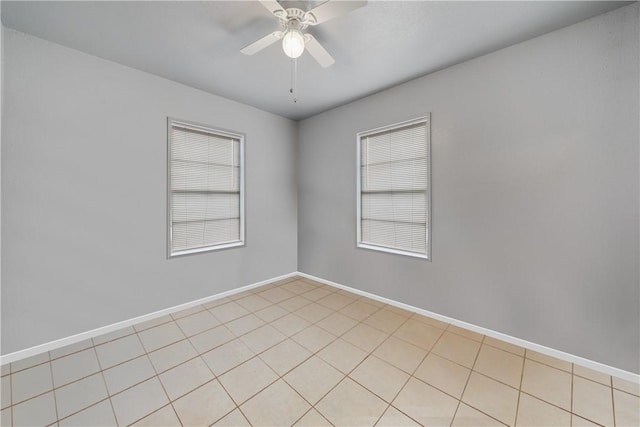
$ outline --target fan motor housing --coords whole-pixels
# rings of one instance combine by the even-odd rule
[[[284,28],[289,29],[303,30],[309,26],[312,22],[308,20],[308,16],[306,12],[298,8],[287,8],[286,11],[286,16],[281,18],[281,23]]]

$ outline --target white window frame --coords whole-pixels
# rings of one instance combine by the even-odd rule
[[[429,112],[425,116],[357,133],[356,141],[357,151],[356,162],[357,160],[357,192],[356,196],[357,202],[357,222],[356,226],[357,232],[357,247],[360,248],[407,256],[419,258],[431,261],[431,222],[431,140],[430,136],[431,130],[431,120]],[[424,123],[426,127],[426,140],[427,172],[425,198],[426,200],[426,240],[425,253],[414,252],[365,242],[362,239],[362,219],[361,204],[362,200],[361,173],[361,148],[362,138],[375,134],[394,130],[414,125]]]
[[[213,251],[230,248],[245,246],[245,154],[245,135],[234,131],[224,130],[215,127],[169,117],[167,119],[167,237],[167,258],[172,258],[184,255]],[[172,207],[171,202],[172,198],[171,183],[171,130],[174,125],[185,128],[239,140],[240,159],[239,162],[240,166],[239,177],[240,207],[239,240],[231,242],[206,246],[175,251],[172,250]]]

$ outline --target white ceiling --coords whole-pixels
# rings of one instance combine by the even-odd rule
[[[337,63],[324,70],[306,52],[298,61],[298,102],[294,104],[290,93],[290,63],[278,43],[250,57],[238,52],[244,46],[278,28],[278,23],[261,4],[253,1],[143,2],[58,2],[2,1],[2,21],[4,25],[72,48],[297,120],[307,117],[406,81],[583,20],[630,3],[611,1],[562,1],[463,2],[409,1],[371,1],[364,7],[310,29],[312,33],[334,57]],[[317,1],[282,3],[308,9],[323,2]]]

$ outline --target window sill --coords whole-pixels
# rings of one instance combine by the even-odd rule
[[[407,256],[417,258],[428,260],[430,261],[428,255],[419,253],[390,248],[386,247],[373,245],[364,243],[358,243],[357,246],[359,248],[394,254]]]
[[[236,247],[245,246],[244,241],[235,241],[237,242],[232,242],[218,245],[198,248],[189,249],[172,252],[169,254],[168,258],[171,258],[198,253],[214,251]]]

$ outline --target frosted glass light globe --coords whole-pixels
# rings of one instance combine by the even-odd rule
[[[304,49],[304,37],[300,31],[295,29],[289,29],[283,38],[282,46],[285,53],[288,57],[293,58],[298,58],[303,53]]]

